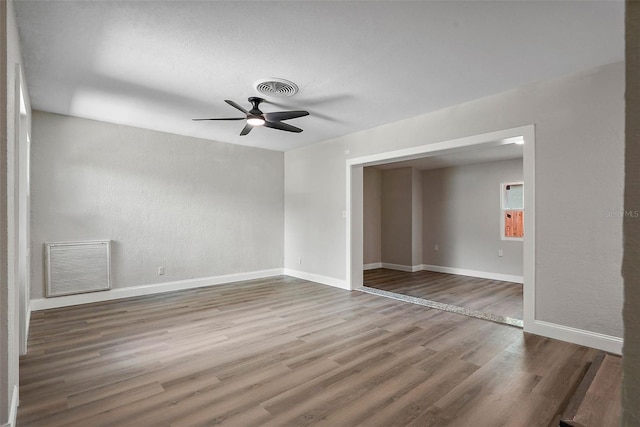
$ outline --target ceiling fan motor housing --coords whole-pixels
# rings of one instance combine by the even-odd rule
[[[260,103],[264,101],[262,98],[256,97],[251,97],[247,99],[252,105],[252,109],[248,111],[247,118],[248,123],[255,126],[260,126],[264,124],[265,120],[264,114],[259,108]]]
[[[256,116],[262,116],[262,112],[259,108],[260,102],[261,104],[264,100],[265,99],[258,97],[251,97],[247,100],[252,104],[252,108],[249,112],[251,115]]]

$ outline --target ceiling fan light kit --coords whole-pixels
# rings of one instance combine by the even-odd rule
[[[247,118],[247,122],[249,125],[256,126],[262,126],[265,124],[265,120],[263,118],[254,116],[254,117]]]
[[[214,118],[192,119],[196,121],[209,120],[214,121],[237,120],[246,120],[245,126],[240,133],[240,137],[248,134],[254,126],[262,126],[278,130],[299,133],[304,130],[281,121],[302,117],[310,114],[306,111],[301,110],[291,111],[269,112],[265,113],[261,111],[259,106],[265,99],[258,97],[251,97],[247,100],[252,104],[252,108],[248,111],[238,104],[231,100],[225,100],[226,103],[245,114],[245,118]]]

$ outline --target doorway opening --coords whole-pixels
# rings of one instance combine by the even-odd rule
[[[522,327],[533,324],[535,305],[534,251],[535,247],[534,126],[531,125],[347,160],[347,281],[351,288],[471,316]],[[446,194],[447,189],[439,188],[438,175],[455,171],[465,176],[473,172],[482,174],[510,167],[517,169],[519,161],[520,174],[504,175],[493,188],[495,193],[493,200],[498,202],[494,219],[503,228],[505,212],[519,219],[523,217],[524,239],[514,239],[510,237],[493,236],[498,248],[487,260],[505,265],[507,257],[511,266],[502,269],[503,273],[484,275],[486,268],[441,268],[452,264],[451,256],[460,264],[460,258],[468,257],[462,264],[473,267],[481,256],[463,252],[460,237],[469,234],[472,239],[478,236],[477,221],[486,221],[486,217],[469,221],[470,229],[457,231],[454,236],[443,234],[423,232],[422,226],[439,228],[444,222],[457,228],[456,221],[471,213],[454,209],[459,201],[437,206],[421,199],[425,197],[441,198],[442,191]],[[365,263],[364,235],[371,230],[370,223],[365,228],[364,201],[364,169],[390,172],[386,192],[392,195],[387,204],[387,211],[400,210],[408,221],[388,224],[387,234],[394,236],[386,241],[384,263]],[[485,285],[484,289],[473,291],[490,297],[492,290],[500,289],[502,302],[485,299],[488,309],[481,304],[464,304],[455,300],[455,287],[467,288],[474,283],[478,286]],[[508,210],[502,209],[500,197],[506,183],[523,182],[525,186],[522,209],[517,211],[509,204]],[[448,298],[438,298],[415,284],[438,281],[439,291]],[[521,305],[502,312],[496,308],[510,306],[508,299],[521,300]],[[409,190],[396,191],[393,186],[403,180],[409,184]],[[462,197],[478,197],[473,188],[462,189]],[[515,201],[516,192],[522,189],[514,184],[511,204]],[[505,224],[512,228],[518,224],[510,219]],[[448,163],[460,168],[445,171]],[[506,162],[488,166],[489,162]],[[467,182],[478,179],[467,176]],[[428,211],[424,221],[422,210]],[[464,179],[458,185],[465,186]],[[371,262],[371,253],[366,256]]]

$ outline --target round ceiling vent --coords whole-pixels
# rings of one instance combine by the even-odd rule
[[[298,86],[294,83],[285,79],[273,78],[267,78],[256,81],[254,84],[255,89],[260,93],[266,96],[279,97],[289,97],[295,95],[298,91]]]

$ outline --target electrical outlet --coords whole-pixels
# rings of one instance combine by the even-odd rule
[[[434,244],[433,249],[435,251],[439,251],[439,247],[438,244]]]
[[[298,257],[298,264],[301,265],[302,263],[302,257]]]
[[[163,266],[159,266],[157,270],[157,274],[160,275],[164,275],[165,273],[165,267]]]
[[[504,250],[500,249],[498,251],[498,256],[501,257],[503,256],[503,251]]]

